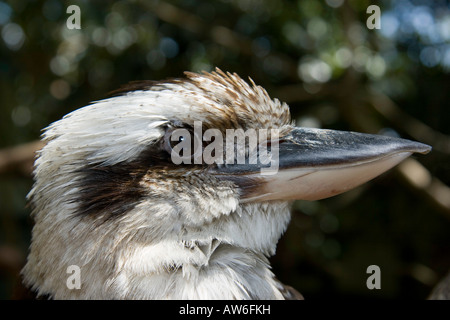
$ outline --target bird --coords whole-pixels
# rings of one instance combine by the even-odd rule
[[[295,289],[280,282],[272,271],[269,260],[276,252],[277,242],[286,230],[291,218],[291,207],[294,200],[319,200],[345,192],[380,175],[414,153],[427,154],[432,147],[415,141],[372,134],[324,129],[295,127],[287,104],[271,98],[266,90],[249,78],[247,82],[238,75],[217,68],[210,72],[185,72],[183,77],[157,81],[144,80],[131,82],[112,92],[107,98],[93,102],[68,114],[45,129],[42,135],[44,146],[37,154],[33,174],[34,184],[27,197],[30,204],[33,227],[27,261],[21,272],[24,285],[43,299],[303,299],[302,295]],[[236,138],[226,145],[227,132],[260,133],[261,139],[252,148]],[[193,161],[213,143],[217,146],[213,161]],[[68,285],[78,269],[79,286]],[[183,142],[182,152],[174,152]],[[260,157],[265,149],[267,154],[266,160]],[[243,155],[244,161],[236,161],[239,154]],[[194,138],[196,131],[201,130],[200,137]],[[205,134],[209,129],[213,134],[208,138]],[[251,155],[256,155],[257,161],[250,161]]]

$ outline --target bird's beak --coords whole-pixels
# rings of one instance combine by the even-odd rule
[[[224,165],[213,170],[218,178],[232,181],[239,187],[242,202],[250,202],[274,200],[317,200],[333,196],[349,190],[370,180],[388,170],[413,153],[419,153],[426,154],[431,150],[431,146],[408,140],[384,136],[331,130],[300,128],[294,128],[288,135],[278,140],[278,150],[274,150],[274,144],[272,143],[272,162],[265,165],[259,164],[240,164]],[[270,174],[262,172],[263,168],[268,170]],[[273,157],[277,153],[273,151],[278,151],[277,160]]]

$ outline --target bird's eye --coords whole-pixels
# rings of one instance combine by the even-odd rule
[[[176,146],[179,145],[179,148],[186,147],[187,147],[187,144],[191,145],[192,136],[193,134],[190,130],[183,128],[169,128],[166,132],[164,137],[163,144],[164,149],[169,153],[171,153]]]
[[[203,150],[202,138],[197,136],[193,130],[184,128],[169,128],[166,132],[163,141],[163,148],[166,152],[170,154],[172,159],[176,164],[182,163],[190,163],[190,159],[200,156]]]
[[[168,143],[170,144],[170,148],[173,149],[174,146],[185,141],[187,141],[185,140],[190,138],[186,136],[180,136],[174,140],[171,139],[167,139],[169,140]]]

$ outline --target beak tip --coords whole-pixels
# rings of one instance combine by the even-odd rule
[[[418,152],[422,154],[426,154],[430,152],[431,152],[432,148],[431,146],[424,144],[421,145],[421,150]]]
[[[407,147],[411,153],[427,154],[432,151],[432,147],[426,144],[418,142],[407,140],[410,142],[408,147],[407,145]]]

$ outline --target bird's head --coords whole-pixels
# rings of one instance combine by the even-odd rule
[[[25,283],[41,294],[48,294],[54,297],[129,298],[188,297],[278,297],[272,290],[273,284],[253,288],[252,281],[273,278],[267,267],[265,257],[274,254],[277,242],[290,220],[289,203],[293,199],[315,200],[341,193],[369,180],[387,170],[414,152],[427,153],[430,147],[412,141],[348,132],[298,128],[293,125],[287,105],[269,97],[262,87],[243,81],[238,75],[217,71],[202,74],[186,73],[186,78],[157,82],[135,82],[114,92],[113,96],[72,112],[46,129],[43,138],[46,144],[36,161],[34,174],[35,184],[29,195],[35,222],[30,253],[23,272]],[[67,269],[71,264],[81,268],[81,289],[70,289],[66,282],[69,276]],[[208,280],[212,281],[217,288],[215,296],[206,288]],[[195,289],[182,286],[177,279],[183,279],[183,284],[193,281]],[[238,285],[228,293],[230,279]]]

